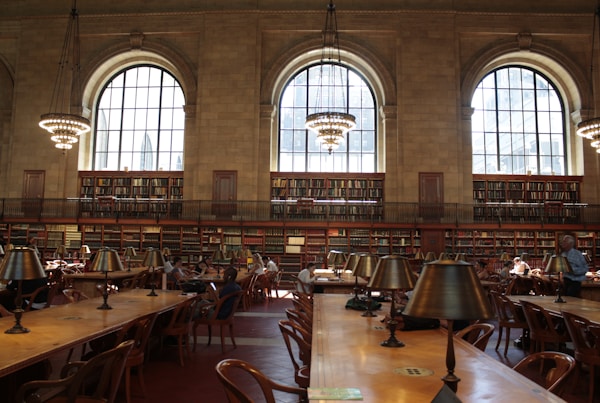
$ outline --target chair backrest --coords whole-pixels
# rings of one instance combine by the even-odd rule
[[[133,340],[134,344],[132,348],[131,355],[143,354],[145,350],[158,314],[159,313],[153,313],[138,318],[125,325],[117,334],[117,345],[127,340]]]
[[[600,356],[600,325],[594,324],[587,319],[578,315],[569,312],[563,311],[562,314],[568,331],[574,346],[575,354],[575,358],[579,360]]]
[[[239,305],[239,303],[244,294],[245,290],[241,290],[230,293],[225,296],[220,298],[212,314],[211,319],[220,320],[218,321],[228,322],[232,320]]]
[[[302,328],[292,322],[287,320],[279,320],[279,327],[285,342],[291,361],[296,373],[304,366],[310,367],[311,361],[311,344],[307,342],[298,330]]]
[[[305,312],[294,309],[286,308],[285,312],[288,319],[296,324],[301,328],[308,334],[312,334],[312,317],[309,317]],[[306,340],[310,342],[310,338]]]
[[[300,293],[303,293],[308,295],[312,295],[313,293],[313,288],[312,284],[304,283],[301,279],[296,276],[292,275],[292,277],[294,281],[294,289]]]
[[[63,290],[64,297],[65,296],[70,303],[72,303],[88,299],[88,296],[86,295],[82,292],[81,291],[74,288],[67,288]]]
[[[261,371],[251,364],[247,362],[235,359],[225,359],[218,363],[215,367],[219,381],[223,384],[229,403],[254,403],[255,399],[246,394],[240,385],[247,385],[248,374],[253,378],[261,389],[264,400],[262,400],[267,403],[277,403],[273,391],[277,390],[298,395],[301,401],[306,401],[306,391],[302,389],[280,384],[266,377]],[[235,381],[244,379],[241,383]]]
[[[64,386],[64,390],[60,394],[62,403],[75,403],[81,401],[91,402],[93,401],[113,403],[115,399],[123,372],[126,360],[134,343],[131,339],[114,348],[104,352],[86,361],[69,362],[61,371],[61,379],[54,381],[33,381],[23,384],[18,391],[16,402],[33,402],[42,401],[40,397],[40,387],[53,388],[59,385]],[[28,393],[33,390],[33,395]]]
[[[461,338],[468,342],[482,351],[485,351],[489,340],[494,330],[494,325],[487,323],[476,323],[468,326],[456,333],[456,337]]]
[[[23,300],[25,304],[24,308],[23,308],[25,312],[29,311],[34,307],[34,303],[38,303],[35,299],[40,299],[43,294],[45,294],[45,299],[44,297],[45,302],[44,307],[45,308],[49,307],[48,299],[48,295],[50,287],[47,285],[43,285],[34,290],[32,293],[22,295]]]
[[[512,368],[537,383],[549,391],[558,394],[564,385],[565,381],[569,375],[575,368],[576,362],[574,358],[564,353],[552,351],[546,351],[531,354],[523,359]]]
[[[194,306],[201,296],[197,295],[184,300],[175,307],[171,316],[169,324],[166,327],[171,328],[178,326],[189,326],[193,317]]]
[[[559,318],[553,318],[548,311],[547,311],[542,307],[528,301],[521,300],[520,303],[523,309],[524,314],[530,330],[532,338],[559,336],[555,325],[555,321]]]

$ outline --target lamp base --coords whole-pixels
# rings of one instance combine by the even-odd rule
[[[400,347],[404,347],[405,345],[403,342],[398,340],[394,337],[390,337],[389,339],[384,341],[380,343],[381,346],[386,347],[392,347],[396,348]]]
[[[454,373],[453,373],[448,372],[445,376],[441,378],[446,385],[455,393],[457,392],[457,387],[460,380]]]
[[[155,297],[159,295],[155,292],[155,285],[153,284],[151,288],[151,292],[148,294],[146,295],[148,296],[150,296]]]
[[[557,296],[557,298],[552,302],[557,303],[565,303],[568,301],[563,300],[561,296]]]
[[[378,316],[369,309],[368,308],[367,311],[366,311],[360,315],[363,317],[374,317]]]
[[[104,310],[108,310],[112,309],[112,307],[105,303],[103,304],[102,305],[97,307],[97,309]]]
[[[12,328],[6,330],[5,333],[8,334],[18,334],[29,333],[30,331],[29,329],[24,327],[19,324],[15,324]]]

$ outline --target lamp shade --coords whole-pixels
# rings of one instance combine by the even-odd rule
[[[5,253],[4,249],[2,245],[0,245],[0,255],[4,255]]]
[[[424,254],[423,254],[420,250],[415,253],[414,259],[419,260],[424,260],[425,258]]]
[[[225,260],[225,257],[222,251],[223,250],[218,249],[214,251],[212,255],[212,260],[215,261],[221,261]]]
[[[357,262],[353,270],[352,275],[359,277],[368,278],[372,277],[375,271],[376,266],[379,259],[377,256],[368,254],[360,254]]]
[[[137,256],[137,254],[135,248],[131,246],[127,247],[126,247],[123,254],[124,257],[129,258]]]
[[[170,248],[166,247],[165,246],[162,250],[162,254],[165,256],[171,256],[171,253]]]
[[[18,246],[6,251],[6,254],[0,263],[0,280],[32,280],[46,277],[46,274],[38,257],[34,250],[26,247],[20,247]]]
[[[542,266],[546,266],[548,263],[550,259],[553,255],[552,254],[548,252],[547,254],[546,252],[542,260],[541,264]]]
[[[415,275],[410,268],[408,259],[397,255],[390,255],[380,258],[374,272],[369,281],[367,286],[369,289],[382,290],[408,290],[414,288],[416,281]]]
[[[146,251],[143,262],[143,266],[155,268],[160,267],[164,267],[165,263],[164,258],[160,250],[151,248]]]
[[[550,257],[550,258],[544,271],[549,274],[563,273],[572,272],[572,269],[569,262],[566,257],[558,255],[554,255]]]
[[[79,254],[83,257],[90,254],[91,252],[91,251],[88,245],[82,245],[79,251]]]
[[[436,260],[436,257],[434,252],[430,251],[426,254],[424,261],[429,262]]]
[[[63,257],[66,253],[67,255],[67,250],[65,246],[66,245],[61,245],[57,247],[55,251],[56,255],[59,256]]]
[[[108,248],[101,248],[96,254],[91,266],[90,271],[97,272],[107,272],[122,271],[123,269],[122,263],[116,250]]]
[[[350,253],[348,256],[347,260],[345,262],[344,269],[342,270],[346,271],[348,270],[352,272],[354,276],[354,271],[357,264],[361,255],[367,255],[364,253]]]
[[[250,249],[244,249],[242,253],[242,256],[247,258],[251,258],[253,257],[252,252]]]
[[[449,259],[449,258],[448,254],[447,254],[443,252],[439,254],[438,260],[445,260]]]
[[[475,270],[474,266],[469,263],[461,261],[443,260],[432,263],[426,264],[413,291],[413,293],[403,313],[411,316],[444,319],[463,319],[467,320],[486,319],[493,317],[493,313],[488,299]]]
[[[501,257],[500,255],[500,260],[503,261],[510,261],[511,259],[508,253],[506,252],[502,252]]]
[[[464,261],[466,260],[465,255],[464,253],[457,253],[454,260],[457,261]]]
[[[327,262],[328,260],[328,266],[341,266],[345,264],[346,262],[346,257],[344,253],[340,251],[337,251],[333,250],[328,253]]]

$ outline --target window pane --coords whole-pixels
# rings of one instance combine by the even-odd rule
[[[183,170],[183,133],[185,122],[185,115],[183,111],[185,100],[181,87],[175,78],[165,70],[152,66],[135,66],[119,72],[106,86],[98,102],[96,135],[96,148],[93,167],[105,169],[119,170],[126,166],[133,170],[151,170],[160,167],[165,170]],[[102,131],[104,127],[111,131]],[[111,153],[102,152],[106,150]]]
[[[472,119],[473,173],[492,173],[522,174],[528,172],[546,174],[559,172],[563,175],[566,164],[563,103],[554,85],[539,73],[529,68],[518,66],[498,68],[484,77],[475,90],[471,106],[475,109]],[[485,132],[485,148],[481,145]],[[493,102],[498,99],[497,108]],[[500,166],[496,166],[499,158]]]
[[[357,73],[343,66],[335,66],[326,63],[307,67],[291,79],[282,92],[280,101],[279,122],[279,171],[312,172],[376,172],[375,140],[376,124],[376,110],[374,97],[366,81]],[[330,156],[326,147],[322,147],[315,133],[305,129],[306,114],[326,111],[326,110],[349,113],[355,116],[357,126],[339,145]],[[361,158],[361,164],[349,163],[349,153],[357,154],[351,158]],[[293,150],[293,162],[290,170],[290,163],[283,160],[290,157],[289,150]]]

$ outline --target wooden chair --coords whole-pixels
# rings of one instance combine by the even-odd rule
[[[221,347],[223,354],[225,350],[224,327],[228,327],[231,340],[235,349],[237,346],[235,342],[233,329],[234,321],[234,316],[240,303],[240,299],[244,296],[244,289],[219,298],[217,302],[203,305],[202,309],[208,316],[199,316],[193,320],[193,334],[194,344],[193,351],[196,352],[197,337],[196,337],[198,325],[208,325],[208,341],[207,346],[211,345],[212,331],[212,326],[220,326],[220,331]],[[229,313],[222,312],[224,308],[230,309]]]
[[[529,328],[522,309],[505,296],[495,291],[490,291],[495,307],[498,320],[498,326],[499,330],[497,343],[495,349],[498,350],[503,334],[503,329],[506,329],[506,337],[504,351],[504,355],[506,358],[510,339],[510,333],[513,328],[525,330],[528,330]]]
[[[134,342],[132,349],[126,360],[124,372],[125,378],[125,390],[127,403],[131,403],[131,369],[136,368],[137,379],[143,396],[146,396],[146,390],[143,372],[143,366],[145,358],[145,353],[148,341],[155,322],[158,315],[157,313],[152,313],[132,321],[121,329],[117,336],[117,344],[127,340],[133,340]]]
[[[587,319],[575,314],[563,311],[562,314],[574,347],[574,356],[578,367],[581,371],[581,365],[586,364],[589,369],[589,402],[594,401],[595,373],[596,367],[600,367],[600,325],[591,322]]]
[[[11,312],[2,305],[0,303],[0,317],[6,317],[13,316],[13,313]]]
[[[89,299],[88,296],[79,290],[72,288],[68,288],[63,290],[63,294],[69,302],[69,303],[73,303],[88,299]]]
[[[48,285],[43,285],[34,290],[32,293],[22,295],[23,301],[25,305],[23,309],[26,313],[32,309],[41,309],[49,307],[48,294],[50,289]],[[34,303],[43,304],[40,302],[36,302],[36,300],[39,296],[44,294],[46,295],[45,302],[43,308],[34,308]]]
[[[134,277],[127,279],[123,280],[121,288],[125,290],[130,289],[140,288],[141,289],[145,288],[148,278],[149,274],[148,270],[144,270],[137,273]]]
[[[558,350],[564,346],[566,342],[570,341],[570,337],[565,325],[562,317],[552,315],[542,307],[527,301],[519,300],[529,327],[530,341],[530,351],[531,353],[545,350],[546,343],[551,343],[556,345]]]
[[[186,353],[190,355],[189,346],[189,338],[194,309],[197,301],[199,300],[200,295],[186,299],[186,300],[176,306],[171,315],[170,321],[165,327],[161,329],[161,349],[163,345],[163,336],[172,336],[177,338],[178,344],[178,349],[180,365],[184,367],[184,354],[183,350],[185,344]]]
[[[565,382],[575,367],[576,363],[574,358],[564,353],[552,351],[545,351],[532,354],[524,358],[512,368],[537,383],[549,391],[559,395],[564,387]]]
[[[311,345],[299,334],[295,328],[297,325],[290,321],[280,320],[279,323],[279,327],[285,342],[295,372],[294,374],[295,382],[302,388],[308,388],[310,381],[311,349]]]
[[[252,274],[243,279],[240,284],[241,287],[244,292],[242,299],[242,305],[244,311],[248,311],[252,305],[254,301],[254,290],[258,275]]]
[[[312,284],[306,283],[301,280],[296,276],[292,276],[292,277],[294,281],[294,290],[300,293],[303,293],[312,297],[313,293],[313,288]]]
[[[273,392],[276,391],[297,395],[300,401],[307,401],[307,394],[306,389],[285,385],[270,379],[264,375],[261,371],[251,364],[247,362],[235,359],[226,359],[219,362],[216,366],[216,370],[218,378],[225,390],[229,403],[253,403],[259,399],[245,393],[241,385],[246,385],[249,374],[256,382],[262,392],[262,397],[261,401],[268,403],[275,403],[281,400],[276,400]],[[243,373],[247,375],[242,378]]]
[[[289,320],[295,323],[310,335],[312,335],[312,316],[307,315],[305,312],[290,308],[286,308],[285,312]],[[310,344],[312,336],[306,339]]]
[[[468,342],[482,351],[485,351],[489,340],[494,330],[494,325],[487,323],[476,323],[468,326],[456,333],[455,337],[460,338]]]
[[[65,365],[61,372],[60,379],[54,380],[40,380],[27,382],[20,387],[17,393],[16,402],[55,402],[68,403],[83,402],[88,403],[97,402],[114,403],[124,368],[126,359],[133,346],[134,342],[129,340],[112,349],[102,353],[86,361],[71,362]],[[52,393],[49,399],[45,393]]]

